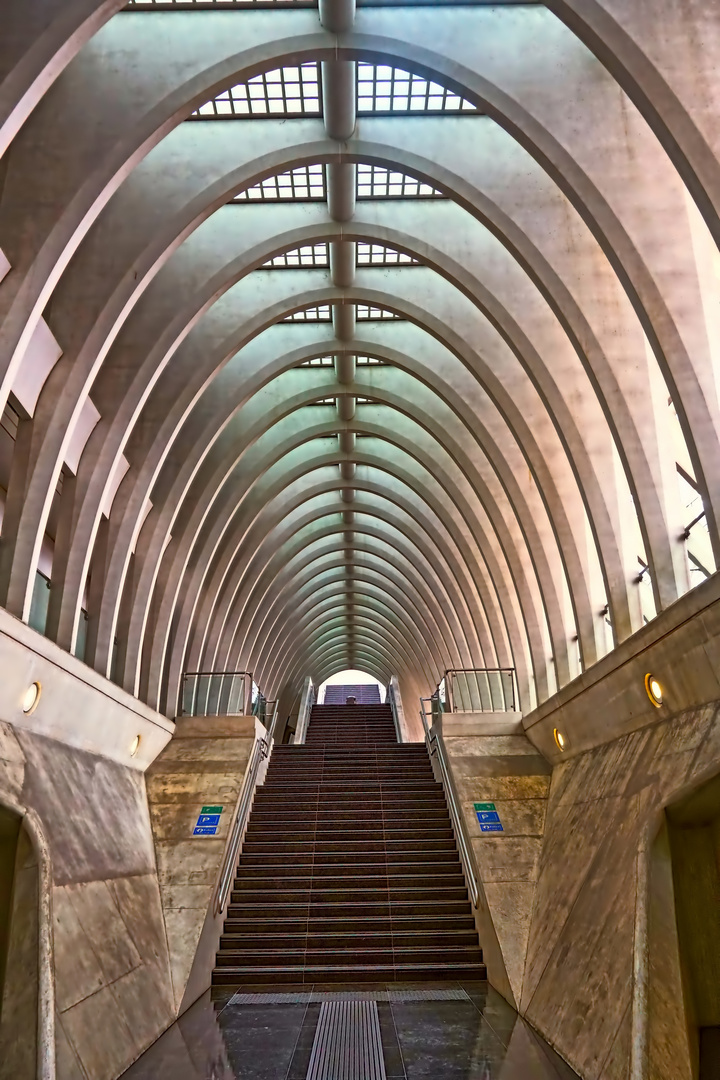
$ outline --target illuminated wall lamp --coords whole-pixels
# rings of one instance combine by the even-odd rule
[[[29,715],[34,712],[39,702],[42,690],[41,685],[38,681],[34,681],[26,690],[22,699],[22,710],[25,715]]]
[[[662,706],[663,702],[663,690],[661,685],[655,677],[651,674],[647,673],[644,680],[645,688],[648,696],[653,705],[658,708]]]
[[[556,728],[554,728],[553,733],[554,739],[557,746],[560,751],[563,752],[565,751],[567,745],[567,741],[564,735]]]
[[[130,756],[135,757],[138,753],[141,741],[141,737],[138,733],[133,740],[130,746]]]

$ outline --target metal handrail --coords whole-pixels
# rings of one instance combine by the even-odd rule
[[[457,712],[494,712],[515,711],[516,707],[515,668],[464,668],[446,669],[433,697],[438,699],[440,711]]]
[[[315,687],[310,677],[306,677],[302,693],[293,743],[295,745],[301,745],[305,743],[310,716],[311,711],[316,699],[316,694]]]
[[[391,707],[392,716],[398,743],[402,742],[402,741],[394,689],[391,682],[389,682],[386,689],[386,701]]]
[[[180,702],[180,715],[200,716],[221,715],[245,715],[254,713],[253,688],[257,688],[251,671],[202,671],[183,673]]]
[[[235,818],[226,848],[222,867],[215,892],[213,906],[214,915],[221,914],[227,903],[228,896],[238,863],[240,850],[254,796],[255,790],[258,785],[258,774],[263,761],[270,755],[274,740],[274,734],[278,716],[279,701],[266,703],[273,706],[272,718],[264,736],[255,742],[250,763],[246,772]]]
[[[458,805],[451,780],[444,746],[436,732],[429,727],[425,709],[425,702],[433,699],[421,699],[420,715],[425,733],[425,741],[430,758],[437,755],[454,831],[472,900],[473,907],[477,907],[480,893],[474,859],[465,823]]]

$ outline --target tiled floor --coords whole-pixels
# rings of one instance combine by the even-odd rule
[[[466,1000],[402,1002],[377,1002],[387,1080],[576,1080],[576,1075],[486,983],[437,983],[444,988],[462,986],[467,996]],[[334,992],[356,989],[335,984],[326,986],[243,987],[243,992],[299,992],[299,1003],[238,1005],[231,1002],[233,990],[208,992],[127,1071],[123,1080],[305,1080],[321,1004],[307,1000],[309,990]],[[385,989],[386,984],[358,986],[360,993]],[[425,982],[417,987],[427,991],[431,986]]]

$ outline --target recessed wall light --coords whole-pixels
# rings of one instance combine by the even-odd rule
[[[141,737],[138,733],[133,740],[130,746],[130,756],[134,758],[137,754],[140,746],[141,741]]]
[[[663,703],[663,690],[661,685],[655,677],[648,672],[645,676],[645,688],[650,700],[655,707],[661,707]]]
[[[555,742],[560,751],[563,752],[565,751],[567,743],[565,736],[555,727],[553,733]]]
[[[24,714],[29,715],[35,710],[39,702],[41,694],[41,684],[35,681],[27,688],[23,696],[22,703],[22,710]]]

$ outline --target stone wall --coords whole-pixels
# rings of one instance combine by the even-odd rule
[[[477,868],[480,896],[477,912],[478,927],[491,982],[516,1008],[521,999],[526,955],[542,841],[551,768],[524,734],[519,717],[510,720],[506,714],[447,714],[442,717],[441,733],[457,798],[461,808]],[[482,832],[474,807],[476,803],[493,803],[502,823],[502,832]]]
[[[178,719],[175,737],[146,772],[146,783],[158,864],[158,875],[169,945],[175,1010],[192,1003],[208,985],[222,924],[209,909],[244,777],[256,738],[266,732],[254,716],[237,717],[188,717]],[[194,836],[193,831],[202,806],[223,806],[217,835]],[[207,920],[210,924],[206,936],[208,947],[198,958],[198,946]],[[194,966],[201,968],[187,986]]]
[[[675,820],[685,820],[676,808],[700,789],[700,816],[716,815],[703,831],[717,838],[720,791],[712,806],[704,793],[710,779],[720,774],[720,703],[712,703],[663,717],[654,709],[655,722],[562,761],[552,769],[525,736],[481,717],[443,716],[443,740],[477,864],[481,895],[477,919],[491,981],[575,1069],[584,1080],[669,1080],[690,1080],[697,1072],[697,1024],[718,1023],[720,1005],[712,998],[703,1015],[695,1016],[688,970],[692,963],[678,933],[684,889],[677,886],[692,872],[698,879],[690,891],[697,895],[704,873],[696,858],[690,868],[682,856],[692,836],[673,834]],[[503,825],[503,834],[480,834],[473,803],[494,801]],[[709,938],[706,953],[710,958],[714,948]],[[697,938],[697,911],[691,937]],[[707,896],[714,886],[705,881]],[[718,913],[714,933],[720,934]]]
[[[42,826],[50,855],[56,1021],[57,1076],[62,1080],[113,1080],[174,1018],[168,952],[142,771],[0,722],[0,762],[4,783],[0,796],[32,811]]]
[[[554,768],[527,957],[521,1011],[582,1076],[599,1080],[623,1080],[630,1075],[633,1034],[633,1009],[642,932],[637,913],[646,906],[648,883],[642,871],[642,851],[652,845],[662,825],[664,808],[720,770],[720,705],[715,704],[674,716],[590,751]],[[683,1028],[675,1011],[664,1029],[656,1012],[648,1050],[651,1070],[641,1074],[656,1080],[679,1075],[677,1062],[683,1060]],[[647,962],[650,994],[662,993],[662,981],[681,987],[672,917],[665,913],[666,933],[659,933]]]
[[[23,818],[21,836],[32,837],[33,851],[19,843],[15,877],[15,903],[7,971],[16,1023],[15,1039],[2,1047],[3,1061],[15,1080],[29,1069],[21,1048],[32,1043],[27,1016],[37,1012],[33,1001],[40,995],[41,1075],[52,1075],[54,1049],[59,1080],[114,1080],[175,1017],[168,951],[143,771],[171,737],[175,725],[0,609],[0,804]],[[24,691],[34,681],[42,688],[36,708],[26,715],[22,708]],[[37,944],[38,985],[33,987],[23,948]],[[38,898],[21,904],[21,896]]]

